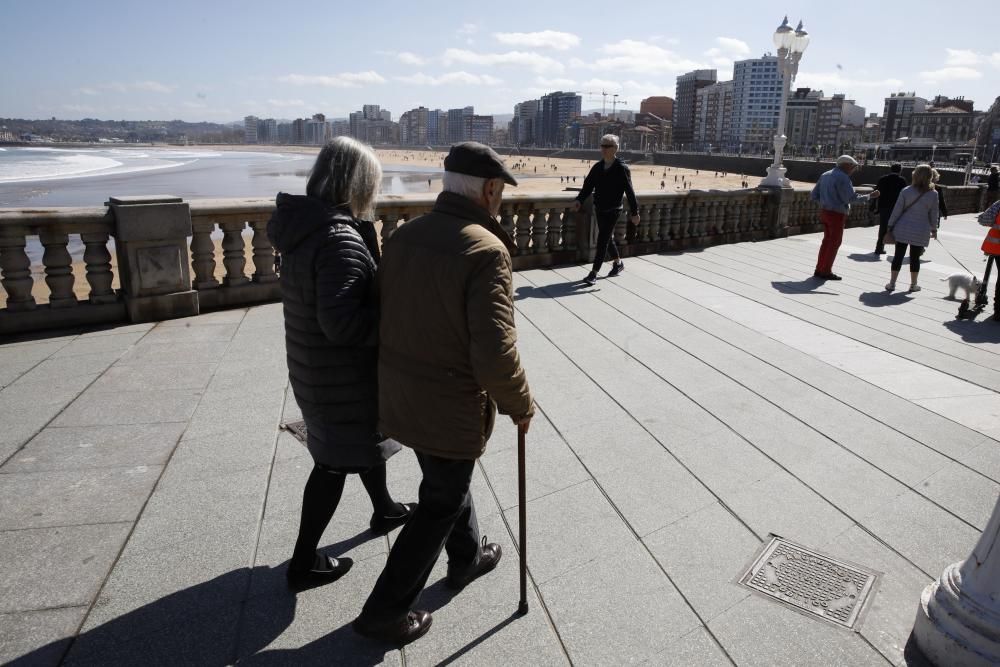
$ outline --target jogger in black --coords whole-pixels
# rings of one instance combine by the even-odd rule
[[[594,164],[584,181],[583,187],[574,204],[574,211],[579,211],[583,202],[594,192],[594,207],[598,223],[598,238],[592,270],[584,280],[585,284],[592,285],[596,284],[597,275],[609,251],[613,254],[614,262],[608,277],[617,276],[625,269],[614,240],[614,227],[622,211],[622,196],[627,198],[632,224],[639,224],[638,207],[631,180],[629,168],[615,156],[619,147],[618,137],[609,133],[602,137],[600,143],[602,160]]]

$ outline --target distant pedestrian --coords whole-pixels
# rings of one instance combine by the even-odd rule
[[[584,200],[594,192],[594,207],[598,225],[598,237],[592,269],[583,282],[591,286],[596,284],[597,275],[609,251],[615,260],[608,277],[614,277],[620,274],[624,268],[614,237],[614,229],[622,210],[622,201],[623,195],[627,198],[632,224],[639,224],[638,207],[631,179],[630,169],[616,156],[619,145],[618,136],[608,133],[600,139],[601,160],[593,165],[584,181],[583,186],[573,205],[575,211],[579,211]]]
[[[663,180],[661,180],[661,190],[664,189],[665,189],[665,181]]]
[[[387,488],[386,460],[400,450],[400,443],[382,436],[377,429],[378,407],[377,364],[379,313],[375,271],[380,258],[377,236],[373,222],[375,201],[382,172],[377,158],[369,148],[351,138],[337,137],[324,146],[315,161],[303,196],[278,193],[276,209],[267,226],[268,236],[282,258],[280,282],[286,337],[287,362],[291,387],[306,423],[308,450],[315,463],[304,487],[298,536],[286,574],[289,587],[297,591],[335,581],[352,567],[351,558],[333,558],[316,550],[342,496],[347,474],[358,472],[375,510],[369,526],[381,534],[408,521],[417,505],[394,502]]]
[[[814,276],[824,280],[840,280],[841,278],[832,271],[837,252],[841,244],[844,226],[850,211],[850,203],[878,198],[880,194],[877,190],[870,195],[857,195],[849,176],[856,170],[858,163],[854,158],[848,155],[841,155],[837,160],[836,167],[822,174],[811,193],[811,199],[819,202],[820,210],[819,217],[824,226],[824,236],[818,255]]]
[[[907,185],[906,179],[901,176],[902,165],[898,163],[893,163],[890,168],[890,173],[880,178],[875,186],[875,190],[880,192],[880,197],[872,202],[872,207],[879,216],[879,227],[875,247],[875,255],[886,254],[883,240],[886,233],[888,222],[900,193]]]
[[[1000,199],[1000,172],[995,165],[990,167],[989,175],[987,181],[986,200],[984,208],[988,208],[994,202]]]
[[[889,291],[894,291],[903,260],[909,246],[910,270],[910,282],[909,293],[921,290],[917,282],[920,266],[920,257],[932,238],[936,238],[939,219],[938,195],[934,183],[938,172],[926,164],[921,164],[914,168],[911,178],[912,183],[901,191],[887,225],[895,239],[895,251],[891,267],[890,282],[884,287]]]

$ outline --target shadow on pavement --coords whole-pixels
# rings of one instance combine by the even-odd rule
[[[891,292],[885,290],[870,292],[864,292],[859,295],[859,301],[865,305],[871,307],[880,307],[901,305],[908,302],[913,298],[905,287]]]
[[[542,288],[531,286],[523,286],[516,289],[513,299],[515,302],[528,298],[538,298],[549,299],[588,293],[596,288],[589,286],[583,283],[582,280],[552,285]]]
[[[772,287],[776,290],[784,294],[802,294],[809,293],[816,294],[837,295],[836,292],[817,289],[823,286],[826,282],[814,277],[811,277],[801,281],[772,281]]]
[[[992,312],[985,311],[980,316],[980,320],[960,320],[956,319],[943,323],[946,328],[961,337],[964,342],[973,343],[1000,343],[1000,322],[992,321]]]
[[[873,253],[853,253],[847,256],[851,260],[860,262],[875,263],[885,261],[882,256],[877,256]]]

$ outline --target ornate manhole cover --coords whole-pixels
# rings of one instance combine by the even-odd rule
[[[855,564],[831,557],[775,536],[765,547],[739,580],[739,584],[800,611],[844,627],[853,628],[862,613],[866,602],[877,587],[879,573]]]
[[[304,421],[296,421],[282,424],[281,428],[288,431],[301,442],[306,444],[307,440],[307,428]]]

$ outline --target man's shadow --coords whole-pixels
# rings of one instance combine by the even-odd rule
[[[799,281],[771,281],[772,287],[783,294],[815,294],[836,295],[837,293],[832,291],[819,289],[826,283],[822,280],[814,277]]]
[[[580,294],[585,294],[595,289],[593,286],[586,285],[581,280],[549,285],[543,288],[532,286],[523,286],[516,288],[513,298],[514,302],[529,298],[538,298],[547,299],[558,298]]]
[[[297,597],[285,587],[286,562],[276,567],[260,566],[233,570],[215,578],[172,593],[82,633],[74,639],[60,639],[38,648],[7,664],[22,667],[67,662],[90,665],[200,665],[220,667],[238,662],[273,664],[342,664],[378,665],[393,647],[377,644],[355,634],[348,624],[297,650],[264,650],[291,625],[295,617]],[[341,554],[376,536],[368,531],[327,547],[322,552]],[[249,597],[251,590],[260,592]]]
[[[1000,322],[993,321],[993,312],[985,311],[979,315],[980,320],[963,320],[955,319],[944,323],[945,328],[959,335],[964,342],[973,343],[1000,343]]]
[[[889,292],[885,290],[861,293],[858,300],[865,305],[871,307],[881,307],[901,305],[911,300],[912,298],[905,288],[897,291]]]

